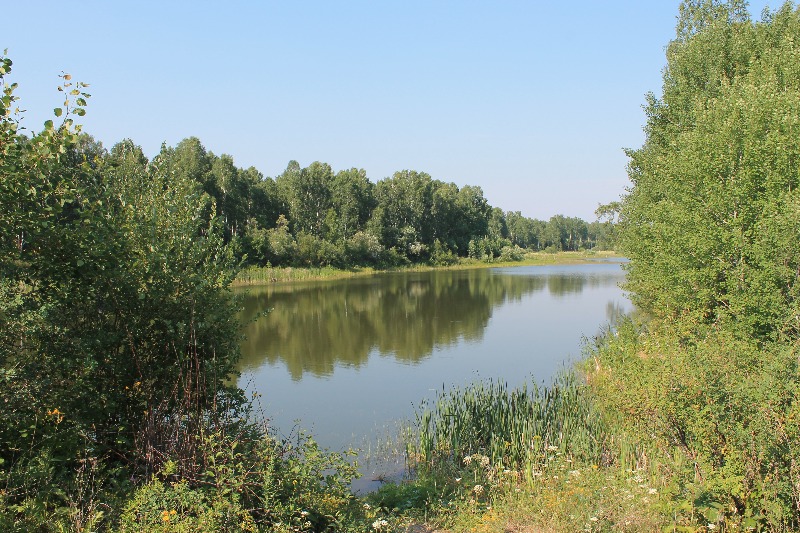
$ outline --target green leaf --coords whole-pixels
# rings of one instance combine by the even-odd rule
[[[53,129],[53,122],[52,120],[48,120],[44,122],[45,129],[49,130]]]
[[[84,116],[86,112],[85,111],[85,110],[81,108],[78,108],[74,111],[76,115],[80,116]]]
[[[60,117],[62,115],[63,111],[63,109],[61,108],[55,108],[54,111],[54,113],[56,117]]]

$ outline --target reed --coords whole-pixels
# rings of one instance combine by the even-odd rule
[[[416,458],[420,467],[430,466],[438,461],[447,460],[459,461],[476,453],[489,457],[492,464],[519,471],[529,470],[539,463],[549,454],[558,453],[596,464],[600,462],[606,449],[607,429],[599,413],[594,407],[586,387],[580,384],[573,373],[564,373],[557,377],[550,387],[541,387],[534,383],[510,389],[506,383],[491,380],[475,383],[466,387],[440,391],[435,401],[422,403],[416,415],[417,435],[409,450],[409,455]]]
[[[327,279],[342,279],[371,274],[375,271],[369,267],[361,268],[341,269],[330,266],[320,267],[267,267],[248,267],[239,271],[233,284],[234,286],[253,285],[261,285],[278,282],[305,281]]]

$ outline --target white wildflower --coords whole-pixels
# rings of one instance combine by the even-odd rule
[[[371,524],[374,531],[380,531],[387,527],[389,523],[384,519],[380,519],[382,520],[377,520]]]

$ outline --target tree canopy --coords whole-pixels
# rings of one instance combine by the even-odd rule
[[[800,331],[797,278],[800,273],[800,197],[798,193],[800,150],[800,53],[800,15],[788,4],[760,23],[751,21],[739,2],[687,2],[682,5],[677,38],[669,45],[662,97],[648,96],[645,145],[629,152],[631,188],[621,207],[622,249],[632,259],[627,282],[636,305],[656,316],[694,316],[698,321],[735,323],[743,334],[768,338],[784,334],[796,337]]]

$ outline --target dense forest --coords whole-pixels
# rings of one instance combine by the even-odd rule
[[[97,162],[106,172],[119,175],[146,173],[189,179],[207,194],[209,205],[221,222],[225,241],[239,260],[251,266],[395,266],[410,262],[449,263],[459,256],[483,260],[519,258],[521,249],[557,251],[612,248],[616,203],[598,207],[598,220],[588,223],[580,218],[556,215],[545,221],[528,218],[518,212],[506,212],[489,204],[480,187],[457,185],[436,180],[424,172],[403,170],[373,184],[363,169],[352,168],[335,172],[327,163],[315,162],[304,168],[292,160],[284,172],[275,178],[265,177],[253,167],[246,169],[236,168],[232,157],[208,152],[196,137],[187,138],[174,147],[164,146],[151,162],[131,140],[125,140],[113,146],[107,154],[98,143],[85,136],[76,155]]]

